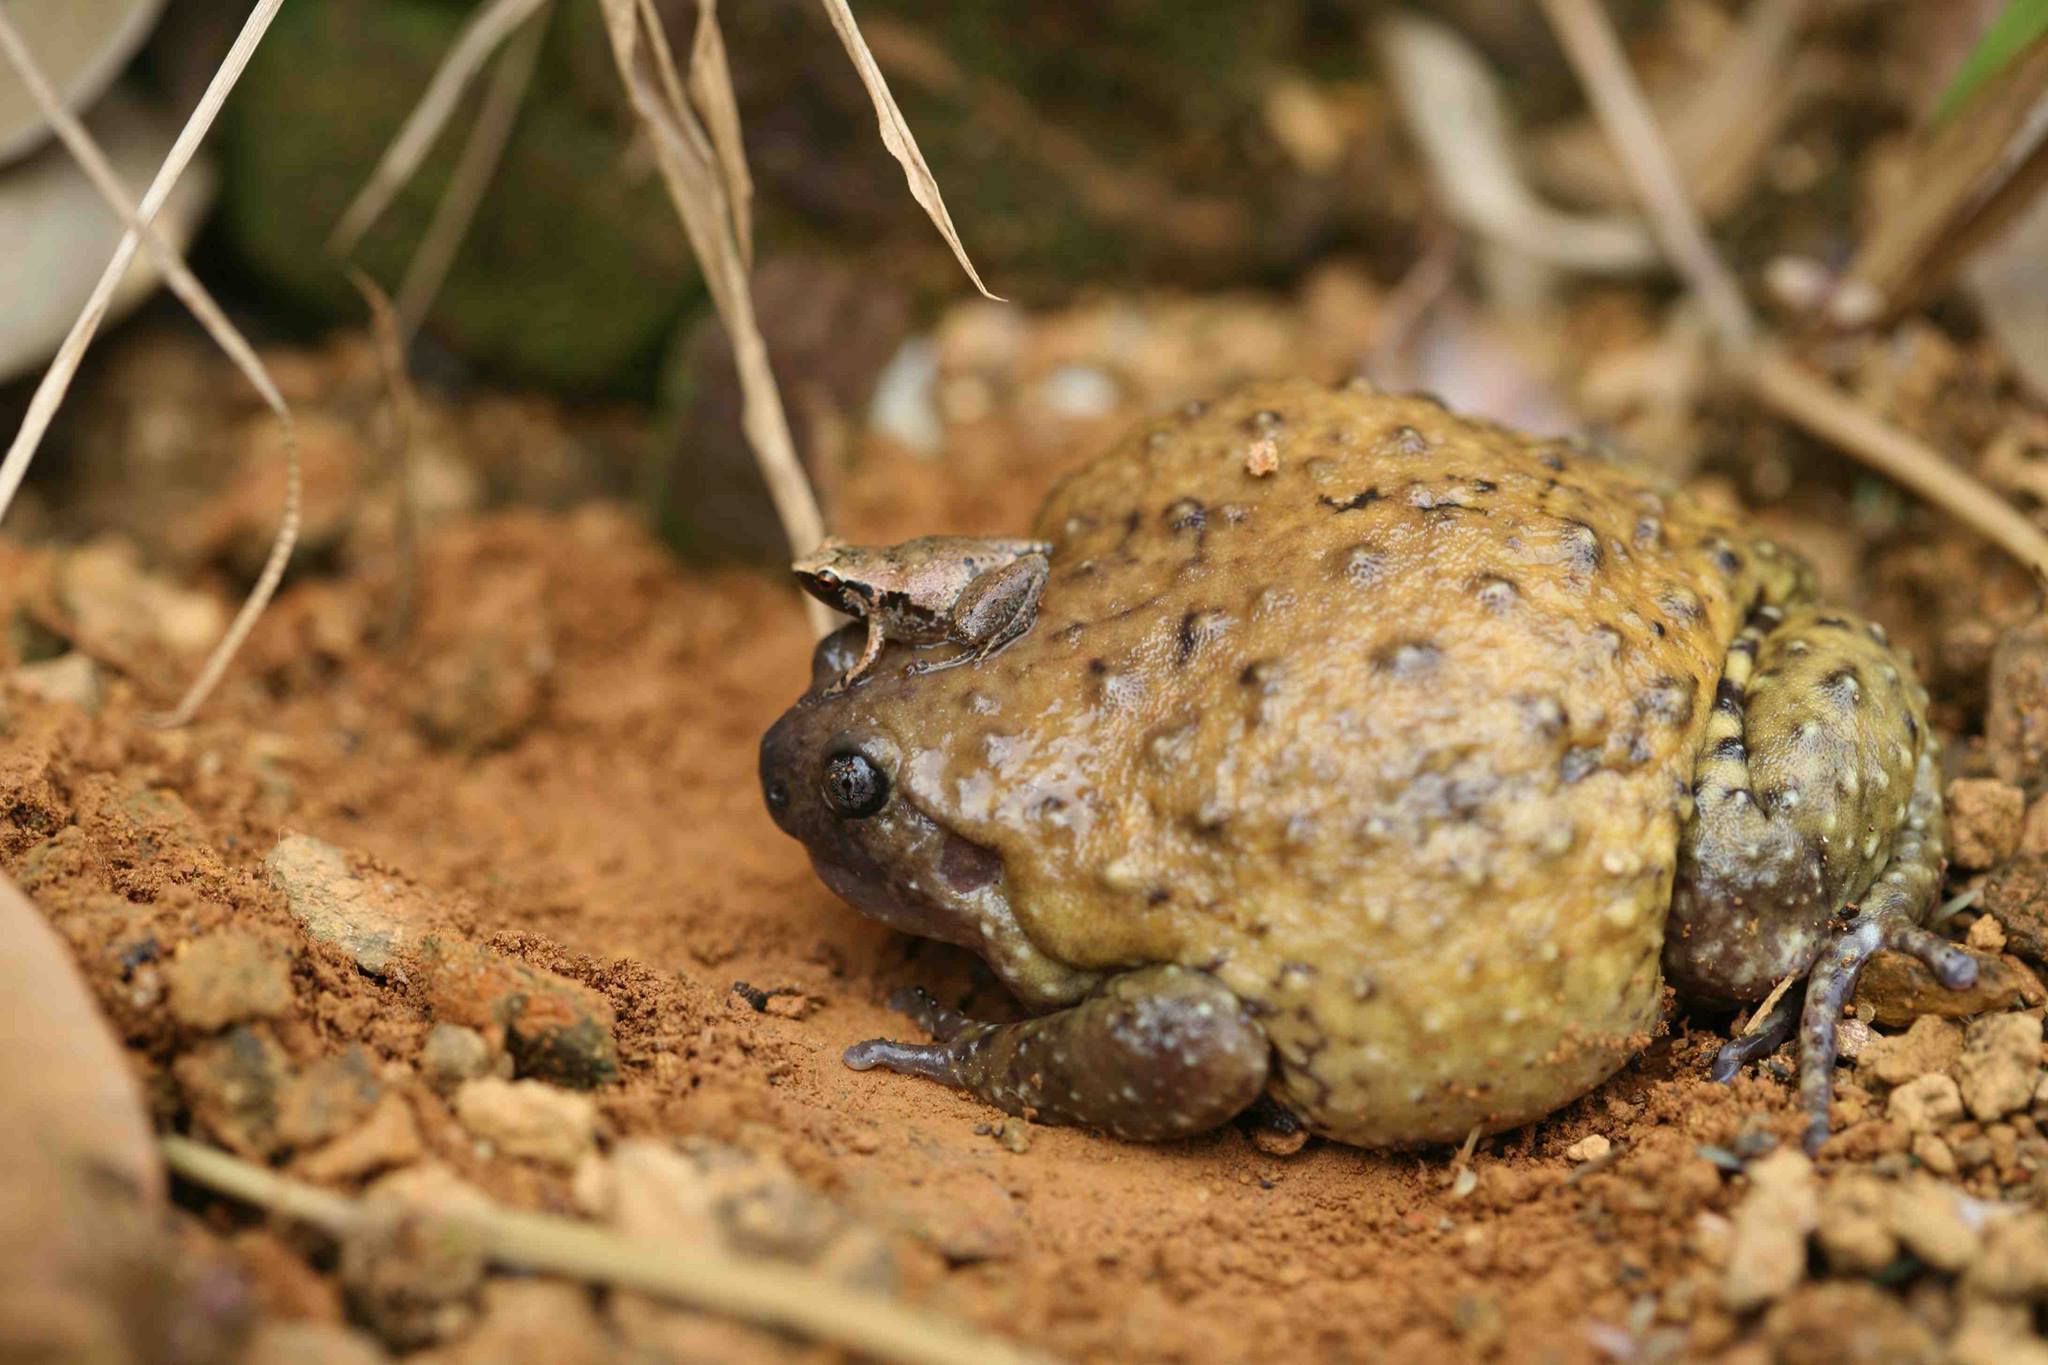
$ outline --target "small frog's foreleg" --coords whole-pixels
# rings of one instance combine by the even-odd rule
[[[1165,1140],[1199,1133],[1222,1125],[1254,1102],[1265,1089],[1271,1052],[1263,1030],[1224,985],[1202,972],[1171,965],[1138,969],[1113,978],[1089,999],[1051,1014],[1010,1024],[973,1023],[916,996],[903,1003],[941,1040],[927,1045],[871,1040],[849,1047],[844,1060],[856,1069],[884,1068],[966,1089],[1006,1112],[1047,1122],[1096,1127],[1128,1140]]]
[[[878,657],[885,642],[886,632],[879,615],[871,612],[865,619],[866,634],[862,653],[852,667],[828,689],[825,695],[832,696],[843,692],[868,671]]]

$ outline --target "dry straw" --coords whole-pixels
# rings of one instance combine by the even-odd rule
[[[245,602],[183,696],[161,723],[175,726],[187,722],[215,686],[280,583],[299,529],[301,484],[296,432],[288,406],[252,349],[153,226],[156,215],[168,199],[279,8],[282,0],[259,0],[139,205],[133,205],[90,135],[62,103],[4,11],[0,8],[0,46],[62,141],[127,228],[109,264],[34,393],[25,419],[0,467],[0,518],[5,514],[137,250],[145,246],[173,290],[249,380],[283,424],[288,471],[286,501],[270,554]]]

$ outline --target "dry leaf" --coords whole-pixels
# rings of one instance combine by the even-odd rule
[[[987,298],[1002,301],[986,288],[970,260],[954,226],[934,178],[878,66],[861,35],[847,0],[823,0],[824,7],[875,107],[880,133],[886,148],[903,168],[912,193],[953,251],[956,258],[978,290]]]

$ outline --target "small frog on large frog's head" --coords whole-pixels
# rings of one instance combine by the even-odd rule
[[[952,642],[963,647],[960,653],[942,662],[921,664],[921,672],[986,658],[1021,636],[1031,625],[1047,578],[1050,544],[1036,540],[932,535],[889,546],[850,545],[833,537],[791,567],[804,589],[833,608],[866,621],[866,644],[857,661],[842,675],[833,691],[850,686],[870,669],[887,639],[917,646]]]
[[[1924,925],[1942,882],[1945,837],[1938,748],[1910,662],[1874,623],[1816,601],[1811,569],[1771,538],[1580,449],[1461,419],[1427,400],[1295,382],[1259,384],[1155,422],[1054,490],[1029,542],[922,541],[881,551],[839,547],[802,567],[807,587],[868,619],[863,653],[851,626],[818,646],[811,690],[763,737],[759,771],[769,810],[842,897],[891,926],[976,950],[1037,1018],[990,1026],[914,1001],[933,1042],[862,1041],[846,1059],[963,1085],[1006,1110],[1147,1139],[1201,1132],[1266,1097],[1317,1133],[1366,1146],[1449,1142],[1535,1120],[1588,1091],[1644,1047],[1659,1023],[1666,981],[1692,999],[1753,1003],[1787,977],[1806,976],[1721,1053],[1723,1075],[1797,1037],[1810,1144],[1827,1135],[1837,1018],[1880,947],[1913,953],[1952,986],[1971,980],[1975,961]],[[913,643],[958,640],[969,667],[920,668]]]

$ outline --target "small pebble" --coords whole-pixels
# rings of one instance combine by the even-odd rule
[[[2028,1106],[2038,1083],[2043,1028],[2041,1019],[2025,1013],[2003,1013],[1976,1019],[1967,1028],[1962,1055],[1957,1065],[1962,1100],[1973,1117],[1986,1123]]]
[[[1954,866],[1965,871],[1989,870],[2013,855],[2019,845],[2026,802],[2020,787],[1994,778],[1959,778],[1949,784],[1946,794],[1951,826],[1951,855]]]
[[[1916,1135],[1934,1133],[1961,1118],[1963,1111],[1963,1101],[1956,1082],[1945,1073],[1930,1073],[1896,1088],[1889,1098],[1888,1115]]]
[[[510,1081],[487,1078],[465,1082],[454,1095],[454,1109],[464,1128],[506,1155],[534,1160],[570,1171],[595,1146],[597,1109],[591,1098],[532,1080]]]
[[[209,1033],[246,1020],[281,1017],[292,1005],[289,954],[276,943],[242,930],[227,930],[186,942],[165,967],[169,1010],[179,1025]]]
[[[1567,1148],[1564,1153],[1567,1159],[1576,1163],[1581,1163],[1599,1160],[1607,1156],[1612,1151],[1612,1141],[1603,1135],[1593,1134],[1581,1139]]]
[[[1978,1252],[1980,1238],[1964,1214],[1960,1191],[1929,1176],[1910,1176],[1894,1190],[1891,1205],[1891,1229],[1903,1245],[1931,1267],[1951,1272],[1963,1269]]]
[[[1800,1152],[1782,1148],[1752,1163],[1748,1169],[1749,1188],[1733,1214],[1733,1236],[1723,1280],[1723,1302],[1736,1313],[1748,1312],[1785,1295],[1801,1281],[1806,1271],[1806,1240],[1820,1219],[1818,1181],[1811,1161]]]

